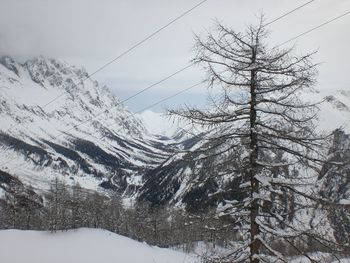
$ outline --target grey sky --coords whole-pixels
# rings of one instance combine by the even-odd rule
[[[90,73],[178,15],[196,4],[200,0],[150,0],[146,1],[132,0],[0,0],[1,11],[0,20],[0,53],[11,55],[22,60],[37,55],[42,55],[62,59],[75,64],[84,66]],[[193,33],[204,34],[216,18],[225,24],[239,30],[249,23],[256,22],[256,14],[262,11],[267,15],[268,21],[308,1],[266,0],[208,0],[207,2],[135,50],[93,77],[108,85],[116,95],[122,99],[185,66],[192,57]],[[304,53],[317,49],[316,61],[324,62],[319,69],[319,89],[350,89],[350,54],[349,50],[350,36],[350,15],[311,33],[297,40],[297,49]],[[271,43],[277,44],[342,13],[350,10],[350,0],[317,0],[306,7],[271,25]],[[187,71],[127,103],[130,108],[136,111],[179,90],[198,82],[203,76],[199,68],[186,70]],[[166,105],[173,106],[185,103],[202,104],[205,100],[205,88],[199,87],[170,101]]]

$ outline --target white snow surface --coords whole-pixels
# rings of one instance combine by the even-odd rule
[[[5,230],[0,231],[0,261],[6,263],[91,263],[178,263],[199,263],[200,259],[197,256],[168,249],[150,246],[144,243],[138,242],[126,237],[115,234],[106,230],[94,229],[82,229],[53,233],[41,231]]]

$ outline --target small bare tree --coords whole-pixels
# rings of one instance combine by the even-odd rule
[[[318,109],[317,105],[302,99],[305,90],[311,90],[315,83],[316,66],[311,60],[313,53],[299,56],[291,49],[269,48],[267,44],[267,31],[261,18],[259,26],[249,26],[246,32],[239,33],[218,23],[215,30],[209,33],[206,38],[196,37],[194,62],[204,66],[210,88],[221,88],[221,95],[210,99],[213,105],[205,111],[188,107],[184,109],[170,111],[170,113],[188,120],[198,125],[209,126],[215,131],[210,133],[209,143],[204,144],[211,150],[215,149],[217,155],[222,156],[221,160],[227,161],[227,157],[233,156],[240,159],[230,162],[243,165],[238,170],[232,167],[231,177],[235,178],[242,198],[234,200],[237,193],[232,194],[232,200],[225,200],[224,212],[231,215],[239,226],[243,242],[238,242],[233,252],[219,262],[286,262],[286,246],[296,254],[303,255],[313,262],[317,261],[305,252],[312,242],[320,250],[336,250],[338,246],[331,235],[326,235],[327,228],[322,226],[323,213],[320,205],[327,203],[311,192],[315,177],[314,169],[319,168],[322,163],[322,147],[325,142],[325,137],[316,135],[314,123]],[[304,216],[313,209],[315,216]]]

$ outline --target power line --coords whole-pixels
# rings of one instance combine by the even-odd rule
[[[150,38],[155,34],[176,21],[194,9],[208,0],[206,0],[201,2],[178,17],[173,20],[163,27],[156,31],[143,41],[141,41],[130,49],[130,50],[121,54],[121,55],[107,63],[91,74],[88,78],[109,65],[130,51],[135,48],[140,44],[141,44],[145,41]],[[117,106],[129,100],[150,89],[177,74],[192,66],[194,64],[192,63],[179,70],[165,78],[146,88],[129,97],[125,100],[121,101]],[[265,26],[270,25],[296,11],[302,8],[315,1],[316,0],[311,0],[285,13],[271,21],[266,24]],[[68,132],[94,119],[104,113],[106,111],[103,111],[93,117],[86,120],[85,120],[79,124],[74,126],[66,131],[65,132]],[[61,132],[56,138],[62,135],[64,132]]]
[[[330,23],[341,18],[342,17],[349,14],[350,12],[350,11],[325,22],[318,26],[304,32],[295,37],[292,38],[278,45],[277,47],[285,44],[300,37],[313,31]],[[202,81],[183,90],[170,96],[163,99],[157,102],[138,111],[134,113],[134,115],[138,113],[140,113],[161,103],[167,100],[177,96],[182,93],[186,92],[186,91],[199,85],[203,83],[203,81]],[[300,6],[299,6],[292,10],[273,20],[264,25],[265,26],[271,25],[273,23],[300,9],[305,6],[315,1],[316,0],[312,0],[308,2]],[[180,128],[180,129],[186,133],[189,133],[189,130],[187,130]],[[102,139],[106,136],[102,136],[102,137],[98,139]],[[202,135],[194,135],[197,136],[203,137]],[[119,132],[120,130],[116,131]]]
[[[350,11],[349,11],[342,14],[321,24],[302,33],[281,43],[274,47],[279,47],[298,38],[303,36],[326,25],[331,23],[349,14],[350,14]],[[310,3],[315,1],[316,0],[312,0],[302,5],[279,17],[264,25],[266,26],[271,24],[275,22],[289,14],[305,6]],[[180,128],[182,131],[196,137],[199,137],[204,138],[204,136],[200,134],[198,135],[189,132],[189,131],[182,128]]]
[[[135,94],[128,97],[117,104],[107,109],[108,110],[110,110],[121,105],[127,101],[144,92],[159,84],[180,73],[188,68],[192,66],[192,64],[189,64],[181,69],[169,75],[162,79],[143,89]],[[203,81],[200,82],[195,84],[180,91],[161,100],[134,113],[132,114],[134,115],[141,112],[145,110],[153,107],[163,102],[179,95],[203,83]],[[70,131],[96,118],[106,112],[106,110],[103,110],[96,115],[85,120],[76,125],[75,125],[67,130],[63,131],[60,131],[58,135],[53,138],[56,139],[61,136],[61,135]],[[2,166],[12,161],[13,160],[9,160],[4,162],[0,164],[0,166]],[[9,149],[11,147],[10,146],[6,149],[1,151],[3,152]],[[102,139],[103,137],[99,138]]]
[[[83,79],[80,83],[74,86],[82,84],[88,79],[92,76],[105,68],[111,64],[127,54],[140,45],[145,42],[164,29],[174,23],[181,18],[208,0],[205,0],[200,2],[171,21],[151,34],[128,49],[112,60],[100,67],[87,77]],[[159,81],[144,89],[129,97],[125,100],[116,105],[117,106],[129,100],[159,84],[177,74],[181,72],[191,66],[192,64],[186,67],[179,70],[165,78]],[[307,5],[315,1],[316,0],[311,0],[295,8],[284,14],[269,22],[264,26],[269,25],[275,22],[302,8]],[[83,124],[88,122],[94,119],[106,111],[103,111],[93,117],[89,118],[90,119],[85,120],[79,124],[74,126],[66,131],[67,132],[72,130]],[[52,103],[59,98],[63,96],[65,92],[61,93],[61,94],[42,106],[40,108],[44,108]],[[17,123],[6,130],[5,133],[6,133],[11,129],[15,127],[21,123]],[[56,138],[56,139],[64,133],[62,131]],[[173,98],[179,94],[172,96]]]
[[[163,102],[173,98],[181,94],[186,92],[187,91],[200,85],[201,84],[202,84],[206,81],[203,81],[199,82],[178,92],[163,99],[162,99],[159,101],[146,107],[141,109],[134,113],[136,114],[140,113],[157,105],[158,105]]]
[[[134,116],[139,113],[140,113],[157,105],[158,105],[163,102],[173,98],[179,95],[204,83],[206,81],[201,81],[188,87],[184,89],[160,100],[150,105],[143,108],[132,114]],[[8,160],[10,161],[6,161],[0,164],[0,166],[2,166],[14,160],[12,159]],[[98,138],[100,140],[104,138],[105,136],[104,134],[102,137]],[[116,133],[117,133],[122,130],[120,129],[115,132]],[[87,136],[83,137],[81,138],[83,139],[87,137]],[[57,139],[59,136],[54,137]],[[116,124],[112,124],[110,125],[114,125]]]
[[[91,78],[91,77],[111,64],[124,56],[163,30],[195,9],[209,0],[203,0],[191,8],[181,14],[160,28],[149,35],[145,38],[138,42],[134,45],[120,54],[120,55],[113,59],[108,62],[80,81],[78,84],[74,85],[76,87],[83,84],[86,80]],[[266,24],[265,26],[269,25],[281,19],[298,10],[315,1],[316,0],[311,0],[293,9],[271,21]],[[160,83],[156,83],[145,89],[140,91],[121,102],[121,104],[135,97],[149,89],[164,81],[162,80],[158,82]],[[46,107],[67,93],[63,92],[62,93],[45,104],[39,107],[43,108],[42,109]],[[93,117],[88,119],[66,131],[67,132],[89,121],[94,119],[98,116],[104,112],[101,112]],[[182,68],[169,76],[167,79],[185,70],[186,69]],[[21,124],[17,123],[9,128],[5,131],[5,133]],[[184,68],[188,68],[193,65],[191,63],[190,65]],[[60,136],[61,134],[57,135]]]
[[[265,24],[263,25],[266,26],[271,25],[273,23],[281,19],[298,10],[310,4],[316,0],[312,0],[310,1],[309,1],[295,8],[280,16]]]
[[[113,59],[108,62],[93,72],[89,77],[97,73],[124,56],[134,49],[153,37],[154,36],[164,29],[168,27],[172,24],[186,15],[198,7],[203,4],[209,0],[203,0],[191,8],[169,22],[168,23],[152,33],[142,40],[138,42],[131,47],[120,54],[120,55]]]
[[[132,46],[124,51],[116,57],[108,62],[101,66],[90,74],[78,84],[81,84],[88,79],[89,79],[94,75],[101,71],[110,65],[123,57],[127,54],[153,37],[171,25],[185,16],[189,13],[203,4],[209,0],[203,0],[192,7],[171,20],[166,24],[161,27]],[[54,101],[56,100],[56,98],[44,105],[44,107],[50,104]],[[61,97],[64,94],[60,94],[57,98]]]
[[[321,24],[302,33],[294,37],[287,40],[288,41],[283,42],[276,46],[277,47],[281,46],[300,37],[305,35],[326,25],[339,19],[349,14],[350,14],[350,11],[347,12],[342,14],[336,17]]]
[[[173,19],[171,20],[166,24],[155,31],[138,42],[136,43],[132,46],[124,51],[116,57],[101,66],[94,71],[81,81],[78,85],[81,84],[92,77],[94,75],[101,71],[110,65],[123,57],[139,46],[141,45],[168,27],[185,16],[189,13],[203,4],[209,0],[203,0]],[[44,107],[50,104],[57,99],[63,95],[64,93],[55,98],[51,101],[45,104]]]
[[[119,103],[115,107],[127,101],[148,90],[177,74],[192,66],[194,64],[190,64],[173,73],[159,81],[151,85],[131,96]],[[350,11],[343,14],[318,26],[309,30],[278,45],[278,47],[288,42],[298,38],[325,25],[330,23],[350,13]],[[296,11],[316,0],[312,0],[302,5],[297,7],[290,11],[271,21],[266,25],[269,25]],[[61,132],[58,136],[54,137],[57,138],[64,133],[76,128],[77,127],[94,119],[105,112],[105,110],[96,115],[76,125],[69,129],[64,132]],[[201,2],[191,9],[181,15],[176,19],[173,20],[168,26],[172,23],[179,19],[195,8],[202,4],[207,0]],[[82,84],[86,79],[91,77],[91,76],[106,67],[104,66],[99,69],[99,70],[94,72],[86,78],[80,82]],[[44,105],[46,106],[53,102],[55,99],[46,104]],[[175,94],[170,97],[174,97],[178,95]],[[108,65],[114,62],[109,62]],[[157,31],[164,29],[165,27]],[[63,95],[62,93],[59,97]],[[159,102],[155,104],[162,103]]]
[[[202,1],[198,3],[189,9],[185,11],[158,29],[130,47],[118,55],[118,56],[104,64],[98,68],[86,77],[79,82],[80,83],[73,85],[76,87],[79,85],[83,84],[87,79],[89,79],[94,75],[101,71],[110,65],[123,57],[138,47],[152,38],[163,30],[165,29],[179,20],[191,12],[195,9],[207,2],[209,0],[202,0]],[[39,107],[43,108],[42,109],[53,103],[55,101],[60,98],[67,93],[63,92],[48,102]],[[6,133],[11,129],[12,129],[20,124],[18,123],[8,128],[5,132]]]
[[[56,136],[56,139],[61,136],[61,135],[74,129],[90,121],[95,119],[106,112],[106,110],[110,110],[114,108],[119,106],[135,97],[140,94],[164,82],[174,76],[182,72],[192,66],[194,64],[190,64],[186,66],[167,76],[160,80],[141,90],[134,94],[123,100],[117,104],[102,111],[92,117],[89,118],[85,120],[63,132],[60,132],[60,134]]]
[[[107,111],[119,106],[135,97],[160,84],[164,82],[174,76],[181,73],[182,72],[189,68],[194,64],[192,63],[174,72],[160,80],[152,84],[132,95],[121,101],[115,105],[106,109],[91,117],[70,128],[69,129],[64,131],[60,131],[58,135],[54,138],[56,139],[65,133],[66,133],[90,121],[95,119]],[[16,123],[16,124],[7,129],[4,133],[6,133],[11,129],[21,124],[22,123]],[[5,149],[0,151],[2,152],[6,151],[11,147],[9,146]]]
[[[289,15],[306,6],[310,4],[315,1],[317,0],[311,0],[285,13],[265,24],[262,25],[265,27],[274,23]],[[246,34],[246,35],[243,36],[246,37],[250,34]]]
[[[158,105],[163,102],[173,98],[183,93],[187,92],[187,91],[196,87],[204,83],[206,81],[201,81],[188,87],[184,89],[160,100],[154,103],[139,110],[131,114],[134,116],[139,113],[143,113],[142,112],[155,106]],[[104,134],[103,136],[99,138],[99,140],[103,139],[105,136]],[[122,130],[120,128],[119,130],[114,133],[117,133]],[[115,122],[115,124],[111,124],[112,126],[116,124]],[[84,138],[86,138],[85,136]]]
[[[274,47],[279,47],[298,38],[303,36],[326,25],[331,23],[349,14],[350,14],[350,11],[349,11],[342,14],[321,24],[302,33],[281,43]],[[275,22],[289,14],[305,6],[310,3],[315,1],[316,0],[312,0],[300,6],[281,16],[277,18],[266,24],[264,25],[266,26],[271,24]],[[195,134],[189,132],[189,130],[186,130],[182,128],[180,128],[182,131],[196,137],[200,137],[203,138],[204,136],[200,134],[199,135],[195,135]]]

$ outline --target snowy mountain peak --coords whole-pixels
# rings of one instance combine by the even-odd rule
[[[141,122],[132,115],[106,87],[98,85],[99,83],[88,78],[88,74],[84,69],[71,66],[64,62],[52,59],[46,59],[42,57],[35,58],[27,61],[23,64],[17,63],[12,59],[8,57],[3,57],[1,61],[4,68],[0,71],[1,77],[0,82],[3,87],[0,99],[6,104],[7,112],[11,108],[12,122],[32,122],[33,118],[33,114],[47,119],[52,118],[60,119],[55,128],[56,131],[65,127],[74,126],[80,122],[95,118],[96,115],[102,115],[98,119],[105,121],[114,119],[114,125],[119,127],[120,131],[139,137],[146,132]],[[40,125],[36,122],[34,126]],[[23,112],[24,108],[28,112]],[[45,129],[49,126],[45,125]]]
[[[58,60],[52,59],[48,59],[41,56],[40,57],[36,57],[25,62],[24,64],[33,80],[38,83],[44,85],[47,80],[50,85],[57,86],[61,86],[62,84],[73,76],[78,79],[82,81],[88,78],[88,74],[84,68],[78,68],[71,66],[64,62]]]

